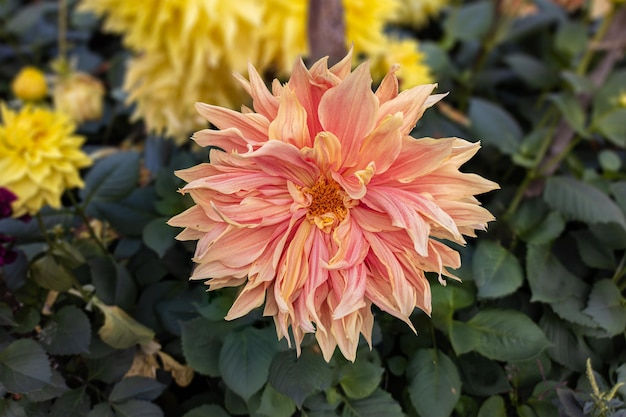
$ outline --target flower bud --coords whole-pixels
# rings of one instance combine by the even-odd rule
[[[71,117],[77,123],[82,123],[86,121],[99,119],[102,115],[103,107],[103,96],[105,91],[102,82],[88,74],[81,72],[75,72],[59,78],[56,83],[53,95],[55,108]]]
[[[43,99],[47,95],[48,89],[44,73],[35,67],[27,66],[22,69],[13,80],[11,87],[14,95],[18,98],[25,101],[35,101]]]

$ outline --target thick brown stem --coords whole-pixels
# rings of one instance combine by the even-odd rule
[[[325,56],[329,56],[329,65],[332,65],[342,59],[346,55],[345,36],[345,26],[344,11],[341,0],[310,0],[308,14],[308,35],[310,52],[309,57],[310,61],[314,62]]]

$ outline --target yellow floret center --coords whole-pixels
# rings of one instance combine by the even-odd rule
[[[337,222],[341,222],[348,214],[348,209],[345,204],[346,198],[346,194],[337,182],[322,175],[315,184],[310,188],[303,190],[312,198],[309,207],[308,205],[307,218],[323,230]]]

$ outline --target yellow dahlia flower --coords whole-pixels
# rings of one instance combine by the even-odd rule
[[[422,26],[427,23],[428,19],[435,16],[444,8],[448,5],[449,0],[399,0],[399,4],[392,19],[395,22],[416,27]]]
[[[372,65],[372,74],[379,79],[383,79],[381,74],[385,74],[392,66],[398,64],[399,68],[396,74],[400,84],[400,89],[407,89],[422,84],[432,83],[432,76],[429,67],[424,64],[424,55],[419,51],[417,42],[412,39],[398,39],[390,38],[386,40],[386,47],[383,53],[371,57]]]
[[[53,92],[54,105],[56,109],[68,115],[77,123],[82,123],[86,121],[99,119],[102,115],[103,107],[103,98],[105,91],[104,87],[101,81],[86,73],[80,72],[71,72],[70,74],[58,76]]]
[[[28,66],[21,69],[12,82],[11,87],[13,94],[18,98],[25,101],[37,101],[46,97],[48,91],[46,79],[44,73],[35,67]]]
[[[186,228],[177,236],[181,240],[198,240],[193,260],[197,263],[191,279],[206,280],[210,290],[241,285],[241,291],[225,319],[236,319],[265,304],[264,315],[274,318],[279,339],[293,334],[298,352],[305,333],[314,333],[325,359],[329,361],[337,346],[348,360],[354,361],[361,333],[371,346],[373,321],[372,304],[412,326],[410,316],[415,308],[431,313],[431,292],[425,271],[455,277],[447,270],[460,267],[460,255],[443,242],[465,243],[464,236],[475,236],[475,230],[484,230],[493,217],[473,196],[495,189],[498,185],[475,174],[463,173],[458,169],[476,153],[481,145],[456,138],[434,139],[414,139],[409,134],[425,110],[444,96],[432,94],[435,84],[420,85],[400,93],[394,71],[389,72],[374,94],[367,61],[351,71],[351,53],[329,70],[323,58],[308,69],[298,60],[287,84],[274,83],[270,92],[252,65],[248,80],[238,78],[253,100],[253,109],[240,112],[202,103],[195,105],[199,113],[219,129],[197,131],[192,138],[201,146],[219,147],[210,151],[210,161],[176,173],[188,184],[181,191],[190,194],[196,205],[169,220],[169,225]]]
[[[286,77],[297,57],[308,53],[307,30],[308,0],[247,0],[241,1],[219,0],[155,0],[151,2],[132,2],[121,0],[82,0],[80,8],[105,17],[104,29],[123,34],[125,44],[140,53],[129,65],[124,87],[129,94],[128,101],[136,104],[135,117],[144,119],[148,129],[174,137],[178,142],[186,141],[189,133],[206,125],[206,121],[201,120],[191,111],[193,103],[201,100],[232,108],[242,102],[241,90],[232,83],[231,73],[245,73],[249,61],[254,63],[261,73],[274,72]],[[394,13],[396,1],[358,0],[344,0],[346,27],[346,47],[353,45],[355,53],[378,58],[381,62],[390,56],[387,50],[389,43],[383,31],[386,22]],[[406,65],[403,86],[416,85],[427,71],[418,52],[407,54],[409,48],[403,45],[393,49],[396,56]],[[388,69],[382,64],[376,66],[375,76],[379,82]]]
[[[61,194],[68,188],[84,186],[78,169],[91,165],[92,160],[80,150],[85,138],[74,134],[75,125],[67,115],[44,108],[27,105],[17,112],[11,110],[1,103],[0,108],[1,123],[0,129],[0,187],[6,187],[18,197],[13,203],[13,217],[19,217],[25,214],[36,214],[45,204],[58,209],[61,205]]]

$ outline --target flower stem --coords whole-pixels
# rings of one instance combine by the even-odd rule
[[[600,27],[594,35],[585,51],[583,56],[577,67],[576,72],[579,75],[584,75],[587,71],[589,65],[594,54],[594,50],[593,46],[601,41],[605,37],[606,33],[610,26],[614,16],[616,7],[612,7],[608,14],[604,18]]]
[[[68,11],[68,7],[67,0],[58,0],[58,56],[61,60],[65,61],[67,57],[67,29]]]
[[[110,256],[108,249],[104,245],[104,244],[101,240],[97,235],[84,211],[77,201],[75,197],[71,192],[66,192],[71,202],[74,207],[75,212],[82,220],[86,227],[91,238],[96,242],[100,249],[105,255]]]

